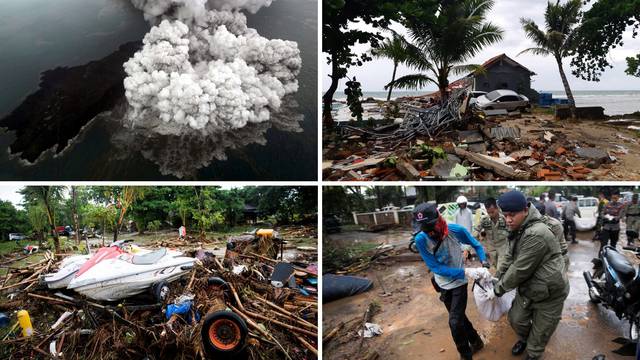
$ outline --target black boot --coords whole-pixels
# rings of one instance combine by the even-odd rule
[[[516,342],[512,348],[512,353],[514,356],[522,354],[525,351],[527,343],[524,341],[520,341]]]
[[[460,356],[460,360],[472,360],[472,355],[470,354],[465,355],[461,354]]]

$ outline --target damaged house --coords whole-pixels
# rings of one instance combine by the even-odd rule
[[[532,102],[537,103],[539,96],[538,92],[531,88],[531,76],[536,75],[535,73],[509,57],[504,53],[490,59],[482,64],[486,71],[484,74],[477,71],[469,74],[463,78],[457,81],[466,80],[472,82],[473,86],[473,90],[488,92],[499,89],[508,89],[527,96]]]

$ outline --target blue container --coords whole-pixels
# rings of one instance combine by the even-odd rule
[[[9,326],[10,322],[10,318],[4,313],[0,313],[0,327],[5,327]]]

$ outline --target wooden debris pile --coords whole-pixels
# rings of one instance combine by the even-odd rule
[[[372,130],[355,131],[353,126],[346,128],[353,133],[336,147],[339,138],[325,142],[324,157],[332,160],[323,162],[323,179],[335,181],[387,181],[410,180],[545,180],[549,181],[566,180],[591,180],[593,169],[610,169],[617,158],[628,153],[629,149],[621,144],[613,144],[607,149],[602,149],[582,139],[569,139],[557,123],[539,119],[534,115],[516,113],[488,116],[477,113],[463,122],[453,122],[451,126],[439,128],[438,132],[413,131],[405,138],[390,142],[403,126],[385,135]],[[521,118],[527,123],[537,122],[538,128],[522,130],[517,126],[506,126],[505,121]],[[360,144],[355,149],[352,144]]]
[[[259,254],[240,255],[222,260],[201,250],[190,254],[200,260],[194,268],[182,278],[170,284],[171,292],[165,303],[157,303],[145,294],[114,303],[97,303],[69,290],[59,291],[47,289],[39,284],[39,276],[54,269],[58,262],[49,252],[38,263],[14,269],[10,264],[2,265],[9,268],[8,274],[1,279],[0,298],[0,310],[11,316],[13,326],[16,311],[24,309],[29,312],[33,326],[33,336],[22,337],[18,325],[0,330],[0,358],[13,359],[47,359],[54,358],[77,359],[120,359],[124,358],[171,359],[206,359],[207,355],[202,335],[203,319],[215,309],[232,312],[243,319],[249,331],[242,352],[233,355],[233,359],[288,359],[297,360],[317,358],[317,289],[317,268],[304,264],[294,264],[296,287],[275,288],[269,280],[277,261]],[[193,300],[189,311],[180,315],[174,313],[167,319],[168,306],[186,297]],[[242,271],[235,270],[242,264]]]

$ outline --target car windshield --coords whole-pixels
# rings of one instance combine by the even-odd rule
[[[490,101],[495,101],[500,95],[500,94],[497,90],[495,91],[489,92],[489,93],[485,95]]]

